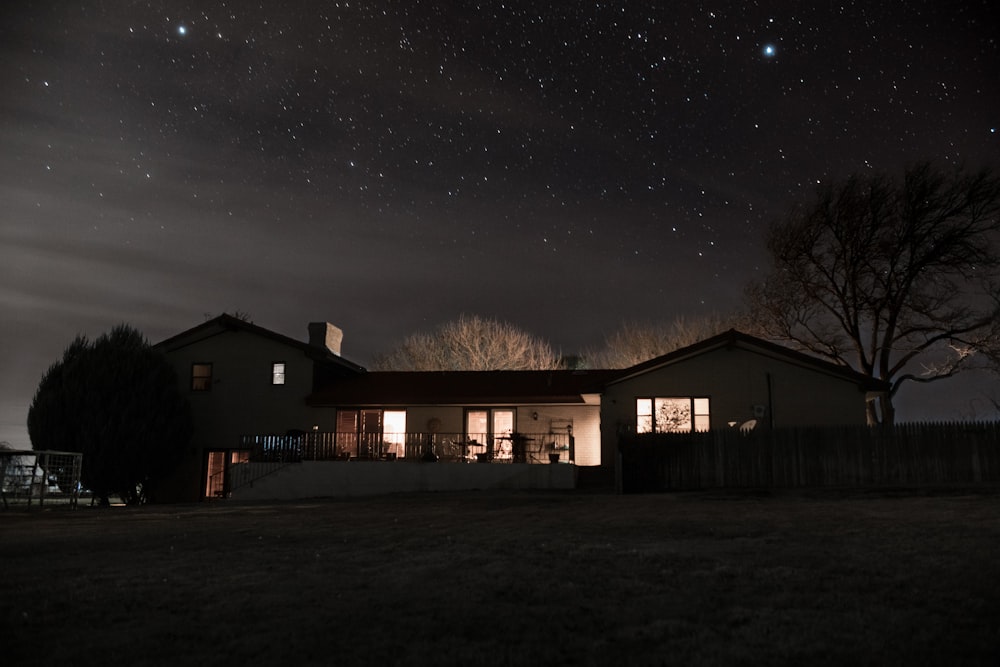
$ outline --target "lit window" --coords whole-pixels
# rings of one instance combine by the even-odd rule
[[[406,427],[406,412],[375,409],[338,410],[337,419],[336,448],[338,456],[345,458],[378,458],[390,455],[396,458],[405,457]]]
[[[466,441],[473,447],[481,446],[485,448],[472,453],[483,453],[493,459],[512,459],[512,441],[511,437],[514,431],[514,411],[510,409],[471,409],[466,411]]]
[[[385,453],[395,454],[397,458],[401,458],[405,456],[406,421],[406,411],[389,411],[387,410],[383,412],[383,440]]]
[[[195,363],[192,365],[191,386],[191,391],[206,392],[211,390],[212,378],[212,363]]]
[[[636,402],[636,429],[638,433],[708,431],[710,427],[709,398],[699,398],[677,397],[679,398],[638,398]]]
[[[272,364],[272,385],[285,385],[285,364],[280,362]]]

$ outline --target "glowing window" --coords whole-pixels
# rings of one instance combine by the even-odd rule
[[[390,455],[400,458],[405,457],[406,429],[406,412],[375,409],[363,409],[361,410],[338,410],[336,439],[338,456],[346,458],[356,457],[369,458]]]
[[[709,398],[671,397],[637,398],[636,403],[636,429],[637,433],[709,431],[710,426]]]
[[[478,451],[474,453],[484,453],[493,459],[508,459],[512,457],[511,436],[514,430],[514,411],[510,409],[471,409],[466,411],[466,427],[465,436],[467,441],[473,446],[479,445],[485,447],[485,451]]]
[[[272,365],[272,385],[285,385],[285,364],[281,362],[277,362]]]
[[[391,411],[387,410],[383,412],[383,442],[387,448],[386,453],[395,453],[397,457],[402,458],[405,452],[406,426],[406,411]]]

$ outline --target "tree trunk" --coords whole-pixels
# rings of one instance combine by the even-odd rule
[[[895,422],[895,409],[890,395],[881,395],[874,399],[867,402],[866,409],[867,424],[870,426],[880,426],[885,428],[892,427]]]

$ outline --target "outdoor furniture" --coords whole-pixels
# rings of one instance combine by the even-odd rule
[[[513,463],[526,463],[528,460],[528,449],[529,443],[535,442],[535,438],[530,438],[522,434],[514,432],[507,436],[501,436],[496,439],[511,442],[511,455]]]

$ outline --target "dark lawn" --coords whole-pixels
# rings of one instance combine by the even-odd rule
[[[276,504],[216,504],[0,513],[0,664],[116,665],[421,664],[478,665],[733,665],[1000,665],[1000,493],[995,489],[930,493],[693,493],[635,496],[588,493],[478,493],[414,495]]]

